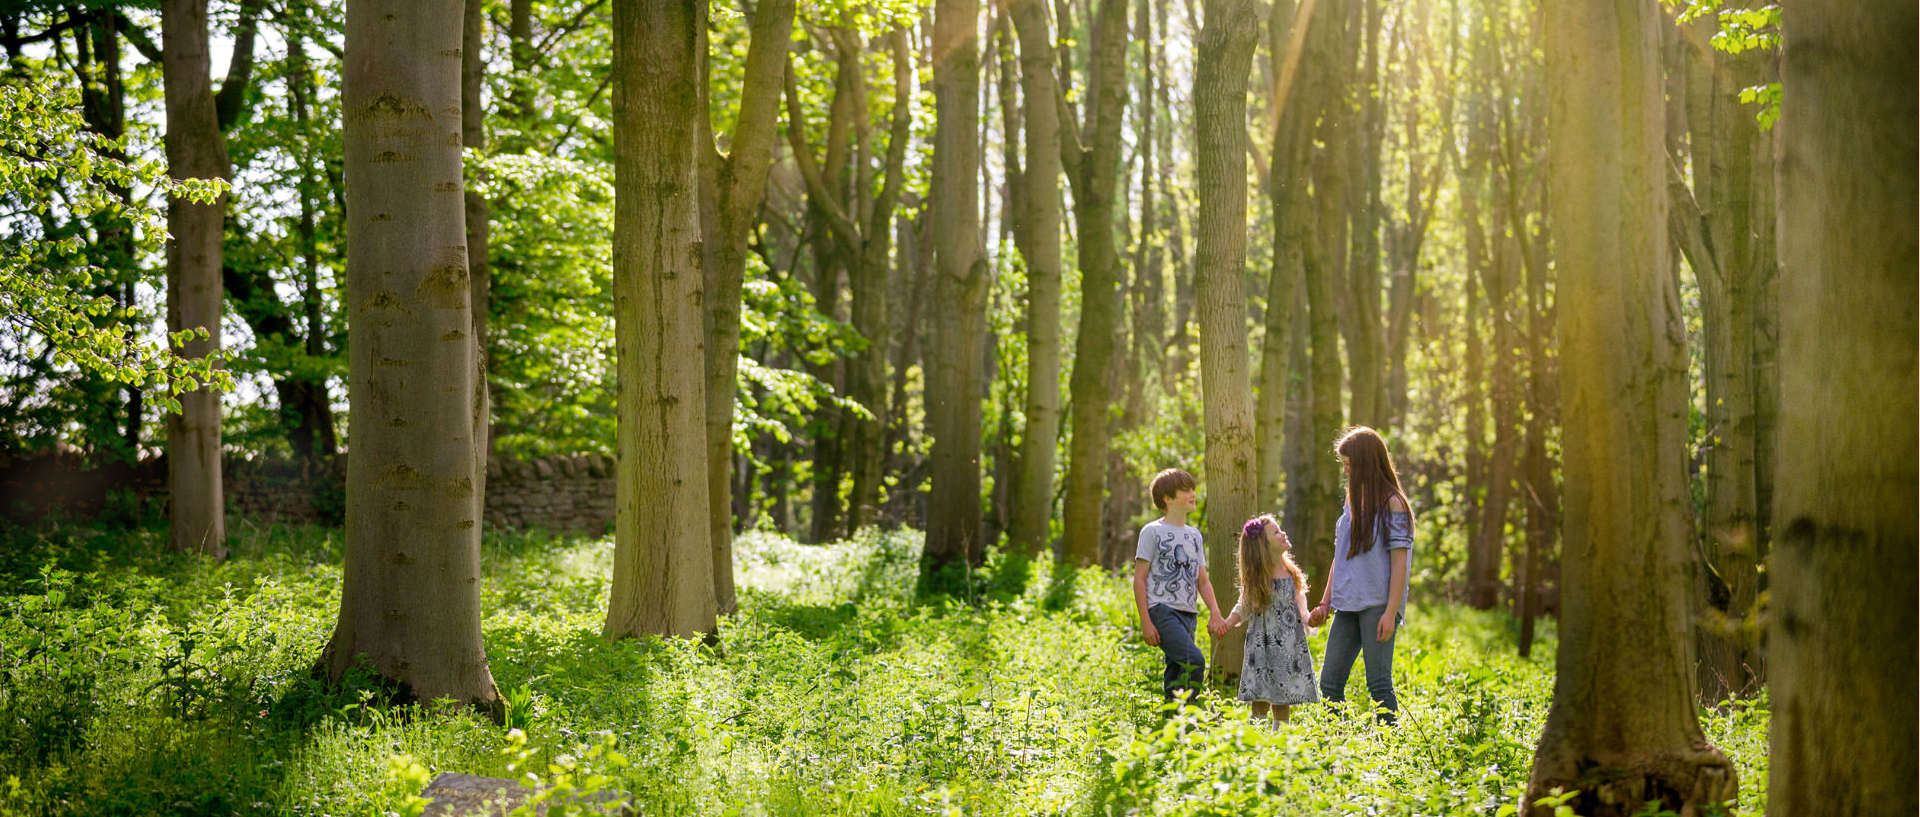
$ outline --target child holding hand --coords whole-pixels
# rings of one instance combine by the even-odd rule
[[[1227,619],[1229,627],[1247,623],[1242,671],[1240,676],[1239,699],[1250,703],[1254,719],[1270,717],[1275,724],[1289,719],[1291,705],[1318,701],[1315,669],[1307,643],[1305,578],[1291,556],[1291,542],[1270,514],[1248,519],[1242,530],[1238,549],[1239,601]]]

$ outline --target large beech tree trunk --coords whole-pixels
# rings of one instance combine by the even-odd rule
[[[979,87],[978,0],[939,0],[934,13],[933,60],[937,128],[934,136],[931,225],[935,258],[935,301],[930,369],[927,385],[928,420],[934,438],[931,456],[931,493],[922,566],[923,583],[955,565],[978,565],[983,558],[980,455],[982,449],[981,386],[988,266],[980,253],[979,162]]]
[[[1109,413],[1113,398],[1117,343],[1123,325],[1119,284],[1120,262],[1115,233],[1117,190],[1121,174],[1121,134],[1127,94],[1125,49],[1128,25],[1124,0],[1101,0],[1095,14],[1085,118],[1090,125],[1090,142],[1083,148],[1078,137],[1064,149],[1063,161],[1073,189],[1078,263],[1081,274],[1081,313],[1070,378],[1071,426],[1063,519],[1062,559],[1076,567],[1096,563],[1102,539],[1102,503],[1105,496],[1109,449]]]
[[[713,634],[717,616],[709,525],[704,379],[701,243],[696,172],[696,119],[700,116],[697,0],[617,0],[614,6],[614,114],[616,205],[613,280],[619,384],[614,572],[605,634],[615,637],[658,635],[693,637]]]
[[[207,0],[168,0],[162,4],[163,62],[167,127],[165,146],[170,176],[177,178],[227,178],[231,172],[224,138],[219,127],[210,75]],[[218,558],[225,557],[224,500],[221,454],[222,416],[219,393],[206,387],[180,395],[182,412],[169,416],[167,453],[171,498],[170,545],[173,550],[195,552]],[[191,340],[175,349],[184,358],[198,358],[217,352],[221,345],[223,226],[227,198],[223,196],[205,205],[182,198],[169,199],[167,256],[168,332],[204,329],[209,337]]]
[[[754,10],[739,109],[726,157],[719,156],[705,127],[695,149],[700,160],[702,197],[711,204],[702,208],[705,344],[704,371],[706,446],[705,460],[709,495],[709,534],[715,599],[719,613],[732,614],[736,605],[732,546],[733,530],[732,483],[734,398],[738,368],[741,300],[749,238],[762,201],[773,156],[781,95],[794,14],[793,0],[762,1]],[[696,125],[711,121],[704,92]]]
[[[1735,796],[1734,767],[1704,736],[1696,716],[1689,596],[1684,581],[1691,531],[1683,472],[1686,434],[1684,329],[1678,293],[1668,265],[1661,72],[1658,55],[1660,12],[1647,0],[1571,0],[1547,7],[1545,27],[1550,116],[1552,213],[1560,259],[1559,298],[1578,307],[1560,310],[1565,496],[1562,609],[1554,695],[1529,782],[1529,802],[1559,789],[1580,791],[1572,804],[1580,814],[1626,815],[1638,812],[1650,801],[1690,814]]]
[[[1783,101],[1778,127],[1779,258],[1782,264],[1780,366],[1781,406],[1769,650],[1771,696],[1769,813],[1778,817],[1920,813],[1915,781],[1917,534],[1913,502],[1920,484],[1916,474],[1916,263],[1916,8],[1910,1],[1834,3],[1791,0],[1784,4]]]
[[[346,211],[351,230],[347,259],[352,455],[348,459],[345,560],[340,617],[322,660],[332,682],[360,662],[401,686],[401,700],[456,699],[498,712],[498,695],[489,671],[480,628],[480,505],[474,395],[477,375],[467,264],[461,146],[461,61],[460,0],[398,2],[353,1],[347,9],[342,105]]]
[[[1198,41],[1194,86],[1198,196],[1195,278],[1204,404],[1207,505],[1205,534],[1219,602],[1231,608],[1238,596],[1233,576],[1240,527],[1256,508],[1257,471],[1245,286],[1248,193],[1246,112],[1249,75],[1265,9],[1251,0],[1208,0]],[[1218,673],[1236,674],[1241,663],[1244,631],[1237,629],[1213,643],[1212,665]]]
[[[1060,116],[1052,100],[1059,94],[1054,73],[1054,49],[1044,0],[1013,0],[1010,10],[1020,45],[1020,85],[1027,103],[1024,117],[1026,164],[1015,237],[1026,266],[1028,288],[1025,321],[1028,345],[1027,392],[1023,408],[1026,418],[1010,502],[1011,520],[1009,543],[1017,552],[1036,553],[1045,546],[1049,526],[1060,423],[1059,373],[1061,364],[1062,218],[1058,188],[1062,170]]]

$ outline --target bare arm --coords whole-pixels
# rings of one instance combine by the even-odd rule
[[[1215,592],[1211,583],[1206,566],[1199,567],[1197,585],[1201,597],[1208,606],[1210,620],[1221,618]]]
[[[1381,617],[1377,633],[1378,639],[1383,641],[1391,638],[1397,625],[1397,619],[1409,580],[1410,560],[1410,548],[1401,547],[1389,549],[1390,567],[1390,581],[1386,612]],[[1389,499],[1389,510],[1406,514],[1409,508],[1397,496]]]

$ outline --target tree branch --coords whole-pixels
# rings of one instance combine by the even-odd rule
[[[807,143],[795,76],[789,59],[784,78],[788,118],[788,138],[798,166],[805,181],[810,198],[827,218],[829,227],[837,239],[850,248],[858,248],[862,242],[857,228],[850,219],[841,203],[832,196],[824,181],[821,170],[811,153],[811,146]]]
[[[260,10],[265,0],[242,0],[240,24],[235,36],[228,73],[215,97],[216,116],[219,130],[223,132],[230,130],[243,110],[243,104],[255,62],[255,46]]]

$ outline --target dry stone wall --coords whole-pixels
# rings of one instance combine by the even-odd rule
[[[610,532],[615,508],[615,474],[612,456],[590,453],[519,460],[492,459],[488,464],[484,520],[489,527],[512,530],[542,529],[599,535]],[[340,524],[344,516],[346,455],[318,463],[231,459],[225,465],[227,512],[257,522]],[[141,469],[158,477],[135,481],[133,487],[149,501],[166,501],[165,467]]]

